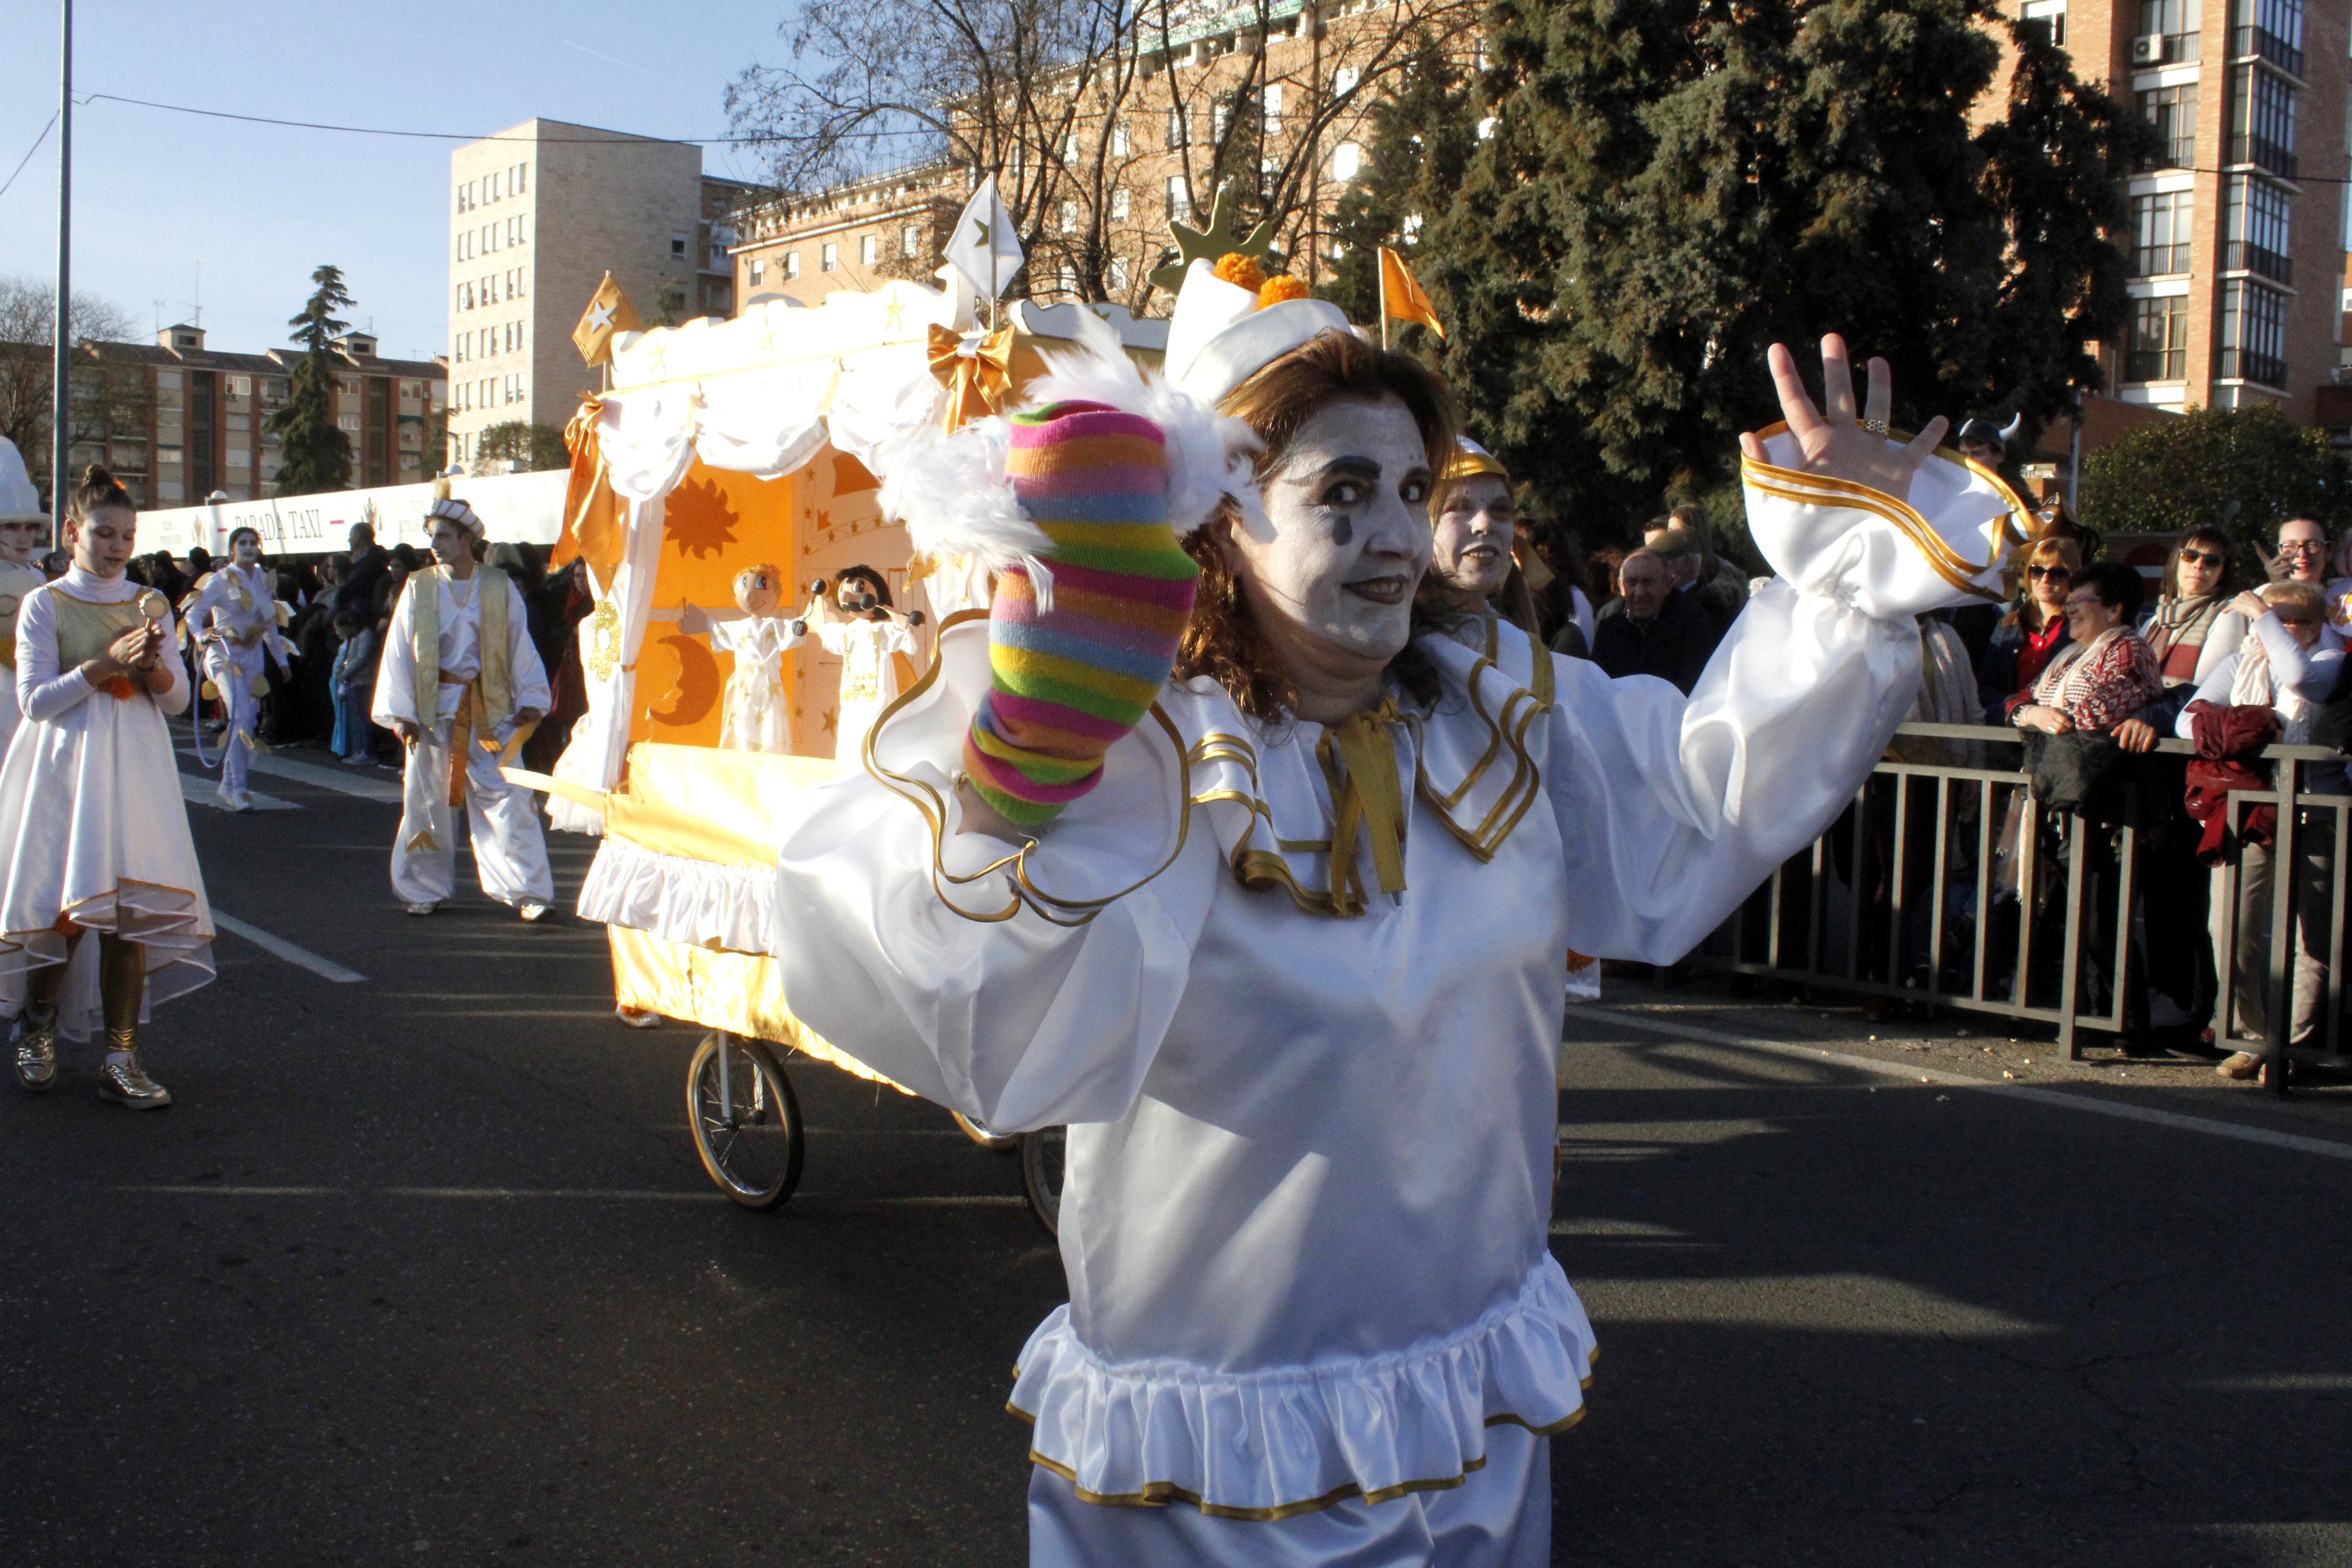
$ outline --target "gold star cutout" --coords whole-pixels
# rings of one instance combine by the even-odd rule
[[[1179,254],[1176,262],[1155,269],[1147,276],[1155,286],[1171,293],[1180,290],[1191,261],[1208,258],[1213,264],[1228,252],[1269,258],[1275,232],[1273,223],[1261,221],[1243,241],[1231,238],[1236,216],[1237,186],[1221,182],[1214,193],[1206,228],[1199,229],[1171,220],[1170,226]]]
[[[659,371],[666,368],[667,349],[666,345],[656,344],[649,352],[649,365],[653,370]]]
[[[888,300],[885,311],[885,329],[888,331],[903,331],[904,302],[893,297]]]
[[[827,709],[823,717],[823,731],[829,733],[837,732],[837,722],[838,713],[836,709]]]

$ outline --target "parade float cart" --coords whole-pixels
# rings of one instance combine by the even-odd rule
[[[688,1121],[707,1171],[728,1195],[754,1209],[782,1204],[801,1175],[804,1140],[787,1062],[818,1062],[876,1082],[887,1081],[795,1019],[782,991],[773,900],[780,843],[808,794],[857,760],[834,760],[839,665],[811,638],[782,662],[791,755],[719,749],[728,656],[678,629],[683,606],[726,607],[737,572],[767,564],[798,585],[860,563],[885,574],[897,605],[927,613],[914,664],[929,661],[939,621],[988,603],[984,574],[912,559],[904,529],[880,515],[877,450],[902,430],[1007,407],[1055,345],[1076,331],[1076,307],[1013,306],[991,332],[973,330],[971,296],[897,280],[872,293],[838,293],[815,309],[772,300],[730,322],[709,320],[614,339],[612,390],[586,401],[569,432],[574,462],[556,562],[585,562],[596,604],[578,633],[589,705],[552,775],[513,774],[546,793],[554,826],[604,837],[581,895],[580,914],[607,925],[618,1004],[704,1028],[688,1071]],[[1002,1139],[957,1117],[977,1144],[1020,1152],[1030,1204],[1049,1229],[1058,1217],[1060,1129]],[[1143,363],[1156,363],[1166,324],[1094,307]]]

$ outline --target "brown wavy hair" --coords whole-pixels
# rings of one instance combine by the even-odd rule
[[[1393,397],[1403,405],[1417,425],[1433,473],[1441,471],[1453,452],[1458,421],[1451,392],[1435,374],[1410,356],[1381,349],[1350,333],[1328,331],[1261,369],[1224,399],[1221,410],[1244,419],[1265,445],[1255,466],[1261,478],[1275,467],[1304,424],[1329,402],[1344,398],[1375,401]],[[1244,713],[1262,721],[1278,720],[1296,707],[1297,690],[1282,669],[1221,543],[1238,518],[1229,505],[1184,541],[1184,549],[1202,570],[1195,602],[1172,673],[1179,680],[1206,676],[1223,687]],[[1414,636],[1458,625],[1465,613],[1431,574],[1424,574],[1412,605],[1412,629]],[[1390,675],[1424,708],[1434,704],[1440,689],[1434,667],[1410,643],[1389,663]]]
[[[69,515],[77,523],[85,521],[97,510],[109,507],[119,507],[136,510],[136,504],[126,488],[104,467],[93,464],[87,468],[79,483],[70,494],[68,506]]]

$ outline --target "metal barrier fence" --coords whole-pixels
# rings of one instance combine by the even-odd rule
[[[2271,849],[2242,849],[2236,833],[2218,878],[2195,866],[2178,796],[2182,767],[2153,760],[2194,756],[2190,742],[2167,738],[2122,786],[2117,809],[2096,820],[2052,810],[2033,801],[2021,766],[1990,766],[1985,750],[2021,747],[2028,737],[2011,728],[1906,723],[1845,815],[1808,849],[1784,864],[1691,960],[1704,968],[2049,1024],[2070,1058],[2081,1057],[2080,1030],[2130,1033],[2143,1029],[2150,942],[2174,964],[2199,952],[2194,909],[2204,908],[2213,973],[2187,982],[2200,998],[2210,996],[2216,1043],[2264,1056],[2271,1088],[2284,1094],[2301,985],[2311,1034],[2294,1057],[2344,1067],[2342,995],[2347,857],[2336,852],[2352,827],[2352,797],[2306,793],[2311,771],[2346,759],[2323,747],[2273,745],[2260,754],[2273,767],[2273,790],[2231,793],[2226,808],[2234,830],[2255,807],[2282,805]],[[2262,984],[2254,996],[2242,994],[2241,968]],[[2168,971],[2166,990],[2178,997],[2185,977]]]

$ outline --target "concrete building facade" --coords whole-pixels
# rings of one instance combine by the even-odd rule
[[[79,347],[70,377],[75,416],[74,468],[102,462],[122,480],[142,509],[199,503],[216,492],[236,502],[269,496],[278,469],[278,439],[264,424],[285,402],[301,350],[274,349],[259,355],[210,351],[202,328],[184,323],[162,329],[153,345],[100,341]],[[449,386],[441,363],[383,360],[373,335],[352,331],[335,341],[335,417],[352,443],[354,488],[418,482],[436,471],[428,438],[433,415],[445,409]]]
[[[455,150],[451,160],[449,461],[478,463],[481,432],[504,422],[564,426],[597,379],[578,356],[572,332],[604,273],[610,270],[646,321],[733,314],[730,213],[751,187],[703,175],[698,146],[559,121],[535,119]]]

